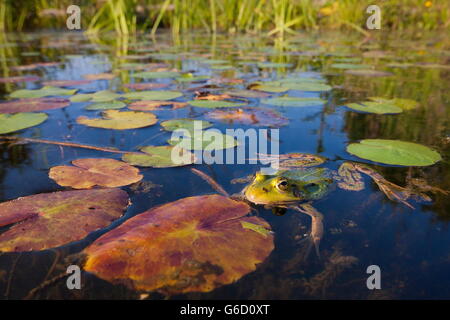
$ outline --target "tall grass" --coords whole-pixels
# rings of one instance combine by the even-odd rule
[[[160,28],[170,28],[175,36],[193,29],[200,29],[209,33],[222,32],[234,33],[238,32],[265,33],[269,35],[280,36],[300,30],[308,30],[321,28],[332,29],[351,28],[363,31],[368,14],[364,10],[374,1],[364,0],[342,0],[338,1],[324,0],[94,0],[80,0],[76,2],[82,7],[82,25],[90,34],[113,30],[120,34],[129,34],[138,31],[149,31],[154,34]],[[415,29],[428,30],[441,28],[450,29],[450,2],[446,0],[385,0],[378,3],[382,11],[382,29],[397,30]],[[0,0],[0,29],[12,31],[34,28],[64,28],[65,8],[74,2],[73,0]],[[48,10],[55,9],[60,11]]]

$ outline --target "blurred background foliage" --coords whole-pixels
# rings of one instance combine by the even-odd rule
[[[202,29],[211,34],[217,31],[231,33],[243,32],[252,33],[266,33],[270,35],[282,35],[300,30],[329,29],[351,29],[363,32],[368,15],[365,8],[374,3],[381,8],[383,29],[396,30],[431,30],[450,27],[450,2],[446,0],[382,0],[378,1],[360,0],[342,0],[338,1],[322,0],[19,0],[0,0],[0,29],[8,31],[21,31],[39,28],[65,28],[66,10],[69,5],[75,4],[81,6],[82,29],[92,33],[114,31],[125,34],[143,31],[155,33],[159,28],[171,29],[173,34],[178,35],[191,29]]]

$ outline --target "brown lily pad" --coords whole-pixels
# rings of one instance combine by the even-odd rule
[[[112,73],[100,73],[98,74],[87,74],[83,76],[85,79],[90,80],[110,80],[116,77],[116,75]]]
[[[143,101],[138,101],[131,103],[128,107],[129,109],[137,111],[150,111],[157,110],[164,106],[172,106],[172,109],[176,109],[183,108],[187,106],[187,103],[181,102],[166,101],[152,100],[141,100]]]
[[[135,290],[158,291],[170,294],[193,292],[207,292],[223,285],[232,283],[256,269],[257,265],[263,262],[274,248],[273,235],[269,232],[262,232],[263,228],[269,231],[269,224],[259,217],[247,217],[251,209],[247,204],[217,195],[206,195],[181,199],[149,210],[130,219],[117,228],[103,235],[84,251],[88,255],[84,269],[105,280],[115,283],[124,283]]]
[[[59,246],[85,238],[90,232],[106,227],[113,221],[119,218],[127,208],[129,200],[126,192],[119,189],[97,189],[95,190],[82,190],[47,193],[23,197],[10,201],[0,203],[0,226],[12,225],[8,230],[0,234],[0,252],[15,252],[43,250]]]
[[[70,103],[69,99],[59,98],[25,98],[21,99],[2,103],[0,103],[0,113],[9,113],[30,112],[62,108],[67,107]]]
[[[125,186],[142,180],[143,176],[139,174],[139,169],[121,161],[105,158],[89,158],[87,159],[79,159],[72,161],[73,166],[58,166],[50,168],[49,177],[52,179],[58,184],[62,186],[68,186],[77,189],[85,189],[97,186],[109,187],[111,188]]]

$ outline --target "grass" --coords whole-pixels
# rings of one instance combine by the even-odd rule
[[[294,33],[298,30],[327,29],[343,29],[348,28],[360,31],[364,30],[367,17],[366,8],[373,2],[368,0],[343,0],[337,1],[315,0],[99,0],[93,1],[81,0],[82,27],[90,33],[96,33],[113,30],[120,34],[129,34],[141,31],[155,33],[160,28],[170,28],[175,37],[192,29],[202,29],[208,33],[225,32],[233,34],[238,32],[255,33],[265,33],[272,36],[281,36]],[[450,3],[445,0],[386,0],[379,3],[382,15],[382,29],[395,30],[417,29],[430,30],[443,28],[448,29],[450,25]],[[65,9],[74,1],[70,0],[1,0],[0,5],[0,30],[15,31],[37,28],[65,28]]]

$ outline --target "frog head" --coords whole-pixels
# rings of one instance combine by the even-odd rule
[[[315,168],[312,169],[281,170],[272,175],[265,175],[261,173],[256,173],[254,180],[244,190],[244,194],[247,200],[255,204],[272,205],[287,205],[299,202],[318,199],[324,196],[332,183],[328,170],[323,168]]]

